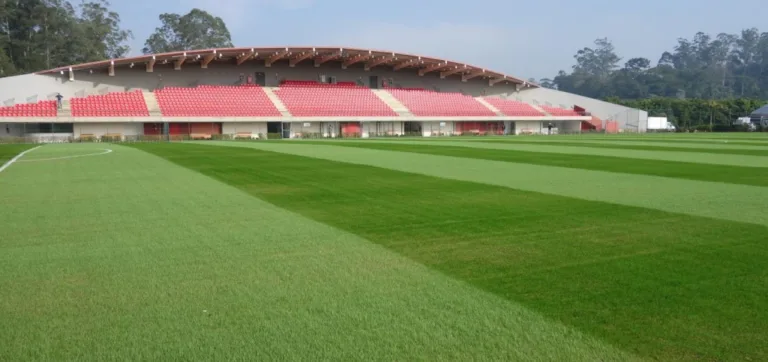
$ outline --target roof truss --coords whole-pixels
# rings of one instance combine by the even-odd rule
[[[181,70],[182,63],[183,64],[186,60],[187,54],[186,52],[174,62],[174,70],[178,70],[177,71]]]
[[[364,69],[365,71],[369,71],[370,69],[379,65],[387,63],[393,60],[397,59],[393,52],[393,54],[392,55],[382,56],[378,58],[374,58],[369,60],[365,65]]]
[[[413,58],[402,62],[397,64],[393,67],[393,70],[396,71],[415,65],[421,63],[421,58],[419,57],[417,58]]]
[[[115,76],[115,64],[113,59],[112,61],[110,61],[109,69],[108,73],[111,77]]]
[[[466,71],[467,67],[466,65],[461,66],[459,65],[455,65],[453,69],[451,69],[444,71],[440,73],[440,78],[443,79],[451,75],[459,73]]]
[[[258,55],[258,53],[253,49],[252,49],[248,52],[246,52],[237,57],[236,64],[240,65],[249,59]]]
[[[156,58],[157,57],[153,56],[152,57],[146,64],[146,72],[150,73],[153,72],[154,66],[156,62]]]
[[[314,63],[315,67],[318,67],[324,63],[332,60],[340,58],[342,55],[342,51],[340,50],[338,51],[320,56],[316,56],[314,59]]]
[[[464,82],[482,75],[486,73],[486,69],[479,69],[481,70],[476,70],[472,71],[469,73],[462,75],[462,82]]]
[[[426,67],[419,70],[418,75],[420,76],[424,76],[425,74],[445,68],[449,66],[447,62],[442,62],[438,63],[429,65]]]
[[[498,83],[505,81],[509,81],[509,79],[505,76],[503,77],[497,78],[493,78],[489,79],[489,86],[493,86]]]
[[[369,59],[373,56],[370,51],[369,53],[360,54],[354,55],[350,57],[342,63],[342,69],[346,69],[349,66]]]
[[[300,53],[289,59],[289,65],[290,67],[294,67],[300,62],[304,60],[308,59],[312,57],[317,54],[316,53],[314,49],[312,51],[308,51]]]
[[[213,52],[204,56],[201,62],[201,68],[206,69],[207,69],[208,65],[216,56],[216,50],[213,50]]]
[[[278,51],[277,52],[270,56],[265,60],[265,66],[270,68],[272,64],[277,61],[284,58],[286,55],[290,54],[290,52],[288,48],[284,48],[286,49]]]

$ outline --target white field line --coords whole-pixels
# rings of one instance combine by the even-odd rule
[[[68,159],[82,157],[102,155],[108,154],[114,151],[111,149],[103,149],[103,152],[89,154],[77,155],[57,157],[53,158],[34,159],[22,160],[16,162],[30,162],[47,161],[64,159]]]
[[[4,171],[6,169],[14,163],[18,161],[21,157],[30,152],[41,147],[42,146],[36,146],[36,147],[26,150],[22,152],[1,166],[0,167],[0,172]]]

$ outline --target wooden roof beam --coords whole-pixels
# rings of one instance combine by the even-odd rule
[[[213,52],[204,56],[201,62],[201,67],[202,69],[206,69],[208,68],[208,64],[216,57],[217,53],[216,49],[215,51],[214,49]]]
[[[382,57],[370,59],[365,65],[364,70],[366,71],[370,71],[370,69],[377,66],[388,62],[397,59],[394,53],[391,54],[393,55],[382,56]]]
[[[316,51],[313,47],[313,50],[300,53],[297,55],[289,59],[289,65],[290,67],[294,67],[299,63],[316,55]]]
[[[419,76],[423,76],[428,73],[439,70],[445,68],[449,66],[446,60],[442,62],[430,65],[425,68],[419,70],[418,74]]]
[[[249,59],[258,55],[258,53],[253,48],[248,52],[244,53],[237,57],[236,65],[240,65],[242,64]]]
[[[344,51],[340,49],[339,51],[324,55],[315,57],[314,62],[315,67],[318,67],[324,63],[341,57]]]
[[[154,66],[156,62],[156,59],[154,55],[153,55],[151,59],[146,63],[146,72],[150,73],[153,72]]]
[[[368,53],[360,54],[352,56],[342,63],[342,69],[347,69],[348,66],[358,63],[362,61],[365,61],[371,58],[372,58],[372,53],[370,50]]]
[[[181,70],[181,66],[183,65],[186,60],[187,55],[185,51],[182,56],[183,57],[178,58],[174,63],[174,70]]]
[[[469,80],[477,77],[482,75],[486,73],[486,70],[484,69],[479,69],[481,70],[476,70],[462,76],[462,82],[465,82]]]
[[[454,74],[463,72],[467,70],[469,68],[465,65],[461,66],[457,65],[452,69],[451,69],[444,71],[440,73],[440,78],[443,79],[449,76]]]
[[[505,81],[510,81],[510,79],[505,76],[504,77],[496,78],[490,78],[489,81],[489,86],[493,86],[498,83]]]
[[[272,64],[277,61],[283,58],[290,53],[289,49],[285,48],[284,50],[281,50],[277,52],[271,56],[266,59],[265,60],[265,66],[270,68]]]
[[[395,65],[393,68],[394,71],[396,71],[421,63],[421,57],[417,57],[419,58],[414,58],[407,60]]]

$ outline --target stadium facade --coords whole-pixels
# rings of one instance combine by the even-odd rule
[[[647,112],[542,87],[512,76],[462,63],[416,55],[364,49],[329,47],[271,47],[214,49],[158,54],[75,65],[0,79],[0,136],[25,137],[86,137],[190,134],[206,138],[217,133],[258,137],[277,132],[285,137],[356,135],[360,137],[412,134],[427,136],[478,133],[510,134],[571,133],[597,129],[612,132],[645,132],[647,125]],[[57,105],[59,94],[63,100]]]

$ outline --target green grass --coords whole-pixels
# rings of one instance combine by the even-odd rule
[[[13,164],[0,178],[0,218],[3,222],[0,248],[0,361],[118,360],[382,360],[537,360],[624,361],[634,356],[543,317],[522,306],[449,277],[355,235],[271,205],[233,187],[135,149],[111,145],[115,152],[107,155]],[[48,145],[29,155],[63,157],[101,150],[105,145]],[[218,153],[231,172],[246,183],[258,165],[241,163],[236,154]],[[166,151],[192,156],[202,148],[169,145]],[[291,192],[291,185],[271,185],[272,193]],[[217,168],[204,157],[203,167]],[[280,170],[264,170],[279,176]]]
[[[35,147],[34,145],[26,144],[0,144],[0,166],[4,164],[22,152],[28,149]]]
[[[696,180],[760,186],[768,186],[768,168],[754,168],[720,165],[710,165],[695,163],[679,162],[599,156],[586,157],[583,155],[573,154],[484,149],[438,145],[431,146],[423,145],[407,144],[399,142],[385,143],[379,143],[367,141],[357,142],[352,141],[334,142],[323,141],[310,143],[321,145],[331,145],[417,153],[523,163],[583,169],[678,178]]]
[[[479,137],[476,141],[487,142],[506,142],[521,143],[546,144],[564,146],[590,147],[595,148],[633,150],[658,151],[705,153],[739,155],[764,156],[768,156],[768,146],[761,150],[759,146],[750,146],[757,149],[734,149],[715,147],[723,143],[714,143],[709,146],[698,144],[681,144],[677,147],[649,144],[648,145],[628,144],[629,142],[603,142],[596,140],[558,139],[556,140],[537,140],[498,138],[481,139]],[[731,147],[751,147],[735,145]]]
[[[530,308],[640,356],[664,360],[768,360],[768,337],[763,326],[768,325],[768,273],[763,266],[768,252],[765,242],[766,227],[761,226],[514,190],[507,188],[438,178],[371,167],[240,148],[187,145],[149,144],[135,146],[231,185],[282,208],[363,237],[440,272],[511,301],[522,303]],[[411,159],[429,157],[412,152]]]

